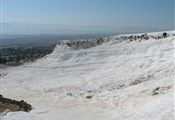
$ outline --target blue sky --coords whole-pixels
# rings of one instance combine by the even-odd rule
[[[7,23],[24,23],[47,24],[52,24],[75,25],[82,25],[89,26],[89,25],[93,26],[97,25],[102,26],[108,26],[131,27],[143,27],[161,29],[173,29],[174,23],[174,0],[2,0],[2,21],[0,22]]]

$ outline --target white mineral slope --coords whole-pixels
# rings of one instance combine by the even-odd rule
[[[23,99],[33,105],[33,109],[30,113],[18,112],[5,112],[0,115],[0,119],[5,120],[13,119],[14,120],[174,120],[173,87],[174,89],[174,71],[175,67],[174,62],[174,31],[167,31],[169,37],[158,39],[151,38],[146,40],[129,41],[127,38],[125,41],[123,36],[131,36],[127,35],[113,36],[104,40],[104,43],[95,47],[86,48],[86,44],[81,42],[70,47],[67,41],[57,45],[52,53],[33,63],[26,64],[21,66],[2,70],[1,81],[2,87],[1,91],[4,96],[19,100]],[[162,31],[157,33],[150,33],[147,35],[156,37],[162,35]],[[89,46],[97,43],[91,41],[88,45]]]

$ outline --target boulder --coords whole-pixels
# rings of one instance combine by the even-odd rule
[[[14,100],[7,98],[6,98],[1,95],[0,96],[0,112],[3,112],[8,109],[12,111],[23,111],[28,112],[32,110],[32,106],[23,100],[19,101]]]

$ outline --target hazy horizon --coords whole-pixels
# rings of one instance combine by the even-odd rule
[[[108,34],[117,33],[127,33],[144,32],[148,32],[161,31],[170,30],[172,29],[167,29],[143,27],[139,27],[123,26],[125,27],[117,26],[112,26],[94,25],[70,25],[52,24],[47,24],[29,23],[2,23],[2,34],[30,34],[28,35],[33,34],[88,34],[105,33],[103,34],[110,33]]]

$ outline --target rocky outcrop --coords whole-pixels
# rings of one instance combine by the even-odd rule
[[[145,34],[136,35],[124,36],[120,36],[114,39],[119,40],[124,40],[135,41],[139,40],[139,41],[143,40],[156,39],[162,39],[167,37],[170,36],[170,35],[165,32],[163,33],[158,34],[160,35],[149,35],[145,33]]]
[[[26,102],[22,100],[20,101],[13,100],[8,98],[6,98],[1,95],[0,96],[0,112],[2,112],[8,109],[12,111],[23,111],[28,112],[32,110],[32,106]]]
[[[71,48],[75,50],[80,49],[85,49],[97,46],[103,44],[105,41],[105,39],[100,37],[100,38],[93,39],[83,40],[76,40],[70,41],[72,40],[68,40],[61,42],[56,43],[59,45],[63,45],[61,46],[66,45]]]

